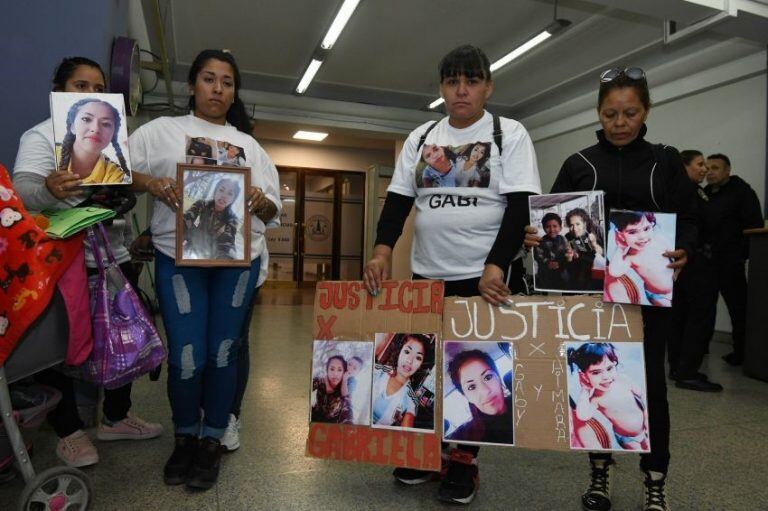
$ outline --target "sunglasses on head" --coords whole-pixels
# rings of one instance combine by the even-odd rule
[[[600,83],[607,83],[612,81],[623,75],[632,80],[645,80],[646,76],[644,70],[638,67],[628,67],[624,69],[616,68],[608,69],[601,73],[600,78]]]

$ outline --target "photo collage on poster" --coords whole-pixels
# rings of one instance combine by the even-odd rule
[[[490,166],[491,142],[476,142],[457,146],[440,146],[433,144],[422,144],[419,160],[415,168],[416,182],[417,187],[422,188],[469,187],[489,188],[491,176]]]
[[[52,92],[50,96],[50,105],[54,136],[56,170],[65,170],[81,176],[83,186],[124,185],[132,183],[131,167],[128,148],[128,138],[124,98],[122,94]]]
[[[244,149],[240,147],[225,141],[219,141],[206,137],[192,137],[186,136],[186,163],[193,165],[208,165],[231,166],[241,167],[246,165],[246,158]]]

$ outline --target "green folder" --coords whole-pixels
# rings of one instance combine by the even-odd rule
[[[115,210],[93,207],[73,207],[73,208],[62,210],[46,210],[41,213],[48,218],[50,224],[46,231],[49,236],[53,238],[67,238],[88,227],[102,221],[116,216]]]

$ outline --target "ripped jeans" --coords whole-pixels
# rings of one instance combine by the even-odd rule
[[[189,434],[219,438],[223,436],[235,397],[237,382],[237,362],[243,324],[247,319],[249,307],[259,275],[260,258],[253,259],[250,268],[230,267],[176,267],[174,259],[156,251],[156,272],[157,292],[168,343],[168,395],[172,410],[174,427],[177,434]],[[204,413],[204,421],[201,417],[201,408]]]

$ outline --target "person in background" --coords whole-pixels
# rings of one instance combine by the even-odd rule
[[[748,183],[738,176],[731,175],[731,161],[725,154],[713,154],[707,157],[707,185],[705,189],[714,216],[719,219],[712,237],[713,265],[715,269],[717,290],[722,295],[728,309],[732,326],[733,351],[722,358],[730,365],[739,365],[743,364],[746,321],[746,308],[747,286],[745,265],[749,255],[749,241],[742,231],[752,228],[764,227],[764,220],[758,197]]]

